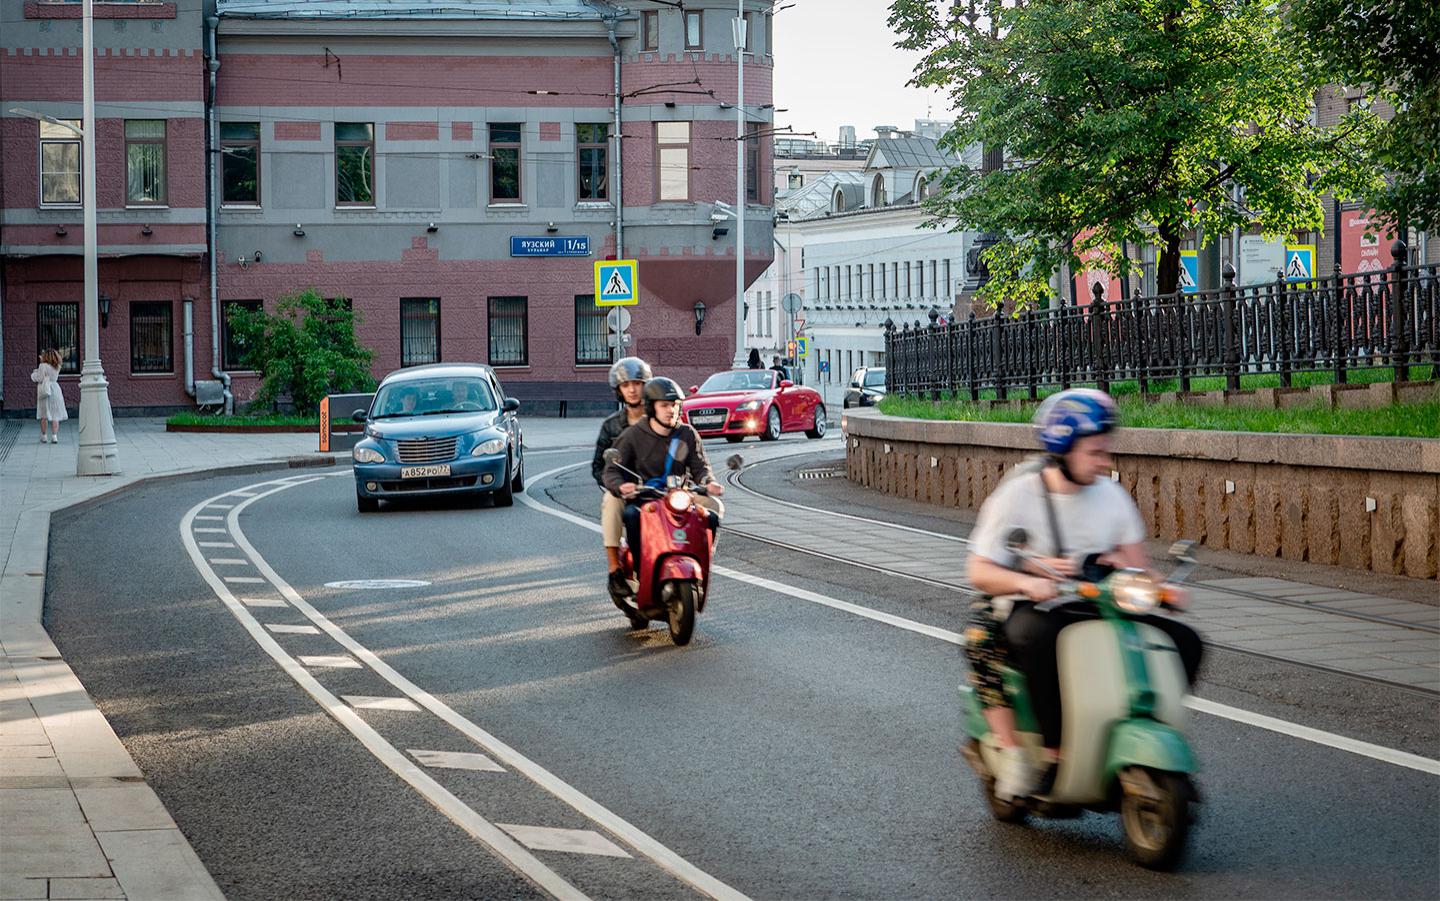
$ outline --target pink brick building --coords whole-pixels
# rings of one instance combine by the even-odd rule
[[[110,300],[100,348],[117,411],[193,406],[185,363],[188,343],[194,380],[227,379],[238,402],[256,388],[223,328],[228,304],[272,306],[281,295],[308,287],[350,299],[363,318],[359,338],[375,352],[375,374],[431,360],[489,362],[532,412],[603,403],[609,349],[593,293],[592,262],[617,254],[640,260],[640,304],[633,308],[631,349],[686,385],[728,365],[734,353],[734,227],[712,221],[713,201],[735,202],[736,72],[730,25],[734,4],[635,2],[622,9],[580,0],[414,3],[403,14],[353,15],[367,4],[280,0],[218,0],[202,13],[174,3],[97,3],[97,161],[101,292]],[[83,348],[78,153],[63,130],[8,113],[0,122],[4,169],[0,249],[4,408],[24,414],[34,403],[28,374],[41,344]],[[62,119],[79,119],[79,33],[74,2],[4,4],[0,109],[24,107]],[[746,234],[747,282],[771,261],[770,140],[746,141],[751,185]],[[769,129],[771,96],[770,1],[750,1],[745,103],[754,131]],[[550,238],[587,256],[512,256],[512,238]],[[63,385],[72,405],[78,401],[77,373]],[[219,310],[220,334],[212,343],[211,306]],[[696,336],[696,303],[705,307],[704,330]],[[217,167],[211,183],[206,149]]]

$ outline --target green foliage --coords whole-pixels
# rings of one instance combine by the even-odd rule
[[[1420,230],[1440,230],[1440,4],[1432,0],[1298,0],[1290,4],[1294,41],[1306,48],[1314,71],[1326,81],[1365,88],[1366,100],[1349,114],[1337,132],[1342,148],[1360,166],[1339,187],[1364,198],[1389,224],[1405,221]],[[1388,121],[1375,114],[1374,100],[1396,111]]]
[[[306,416],[283,414],[247,414],[228,416],[187,411],[172,415],[166,419],[167,425],[187,426],[224,427],[229,428],[251,426],[277,426],[318,428],[319,419],[316,415]]]
[[[993,277],[985,296],[992,303],[1031,304],[1062,262],[1082,271],[1081,253],[1097,250],[1122,275],[1130,264],[1117,253],[1122,241],[1140,245],[1157,239],[1162,251],[1159,290],[1166,294],[1178,288],[1180,239],[1187,229],[1201,225],[1209,235],[1254,225],[1274,236],[1322,223],[1320,192],[1335,166],[1334,142],[1307,120],[1317,76],[1306,66],[1282,19],[1282,4],[1249,0],[1032,0],[1016,7],[982,1],[982,15],[972,21],[961,4],[938,0],[894,0],[889,23],[903,36],[898,45],[925,54],[912,83],[949,90],[958,120],[944,142],[956,152],[975,145],[1005,148],[1005,166],[986,175],[962,166],[947,172],[931,210],[961,227],[1000,234],[1003,242],[987,254]],[[1243,186],[1247,200],[1238,206],[1231,197],[1231,184]]]
[[[263,310],[249,311],[234,305],[227,310],[234,334],[244,343],[243,365],[261,373],[264,379],[251,408],[274,408],[280,396],[289,394],[297,414],[314,414],[326,394],[372,391],[376,384],[370,373],[372,353],[357,343],[354,326],[360,319],[343,298],[325,299],[313,288],[280,297],[272,314]]]

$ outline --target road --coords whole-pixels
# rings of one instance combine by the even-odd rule
[[[532,454],[527,501],[507,510],[432,503],[357,515],[348,468],[197,479],[151,485],[54,519],[46,611],[51,634],[229,898],[547,897],[960,898],[984,897],[1433,898],[1440,896],[1440,775],[1215,716],[1193,715],[1203,803],[1187,861],[1178,874],[1152,874],[1126,862],[1115,817],[1097,815],[1020,827],[994,824],[955,748],[962,737],[954,687],[964,677],[959,649],[936,635],[960,629],[964,599],[951,590],[725,533],[719,554],[726,569],[774,580],[775,588],[720,577],[690,647],[674,648],[661,627],[631,633],[605,596],[598,535],[585,526],[599,507],[583,449]],[[1216,650],[1196,694],[1202,698],[1434,760],[1440,756],[1435,695]],[[839,441],[743,446],[750,462],[792,453],[751,473],[840,456]],[[845,604],[932,628],[933,636],[846,611]],[[412,580],[412,587],[338,586],[346,580]]]

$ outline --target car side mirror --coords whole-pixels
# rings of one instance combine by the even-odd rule
[[[862,388],[858,380],[856,381],[851,381],[848,387],[856,389]]]
[[[738,471],[743,467],[744,463],[743,458],[738,454],[734,454],[727,458],[726,463],[727,468],[734,471]]]
[[[351,417],[352,421],[359,423],[363,423],[367,421],[367,411],[363,410],[354,410]]]
[[[688,390],[687,394],[694,394],[698,392],[698,386],[692,385]]]
[[[502,410],[507,413],[512,412],[517,412],[520,408],[520,403],[517,398],[510,397],[506,397],[502,405]]]
[[[779,384],[779,388],[783,389],[792,387],[794,386],[794,382],[788,379],[782,379]]]

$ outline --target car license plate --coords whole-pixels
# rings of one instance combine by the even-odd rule
[[[724,425],[725,419],[724,415],[718,416],[691,417],[691,424],[698,429],[703,429],[718,428]]]
[[[451,476],[451,466],[447,464],[422,466],[402,467],[401,472],[402,479]]]

